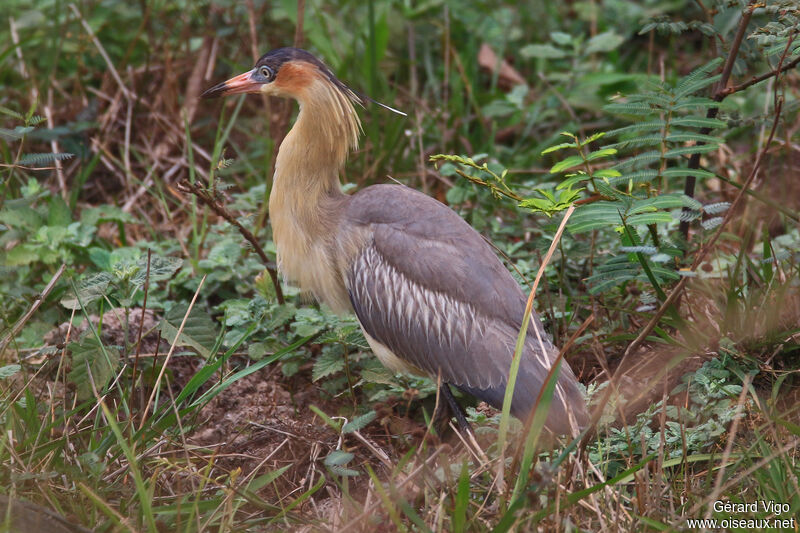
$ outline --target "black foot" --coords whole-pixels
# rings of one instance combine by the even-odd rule
[[[458,425],[459,431],[462,435],[467,436],[472,434],[472,428],[466,418],[466,414],[454,397],[447,383],[441,383],[439,390],[439,405],[437,411],[434,415],[435,426],[439,435],[443,434],[443,430],[447,427],[451,416],[455,416]]]

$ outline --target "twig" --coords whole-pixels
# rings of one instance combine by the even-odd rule
[[[767,141],[758,154],[748,177],[744,182],[713,237],[699,251],[691,267],[691,272],[695,271],[721,235],[722,231],[731,219],[736,209],[758,173],[762,160],[774,138],[782,109],[783,100],[776,95],[774,96],[775,108],[773,124]],[[625,363],[629,356],[637,350],[652,331],[665,313],[677,300],[683,292],[690,278],[688,276],[681,279],[647,324],[632,343],[627,348],[619,364],[618,369],[625,369]],[[590,425],[594,426],[602,415],[604,406],[617,386],[620,377],[619,372],[610,378],[610,383],[593,414]],[[792,42],[793,38],[788,41],[776,71],[778,75],[783,71],[781,65]],[[585,446],[593,432],[587,432],[580,445]]]
[[[133,96],[135,96],[124,84],[109,56],[102,45],[89,24],[85,20],[74,3],[70,3],[69,6],[79,20],[107,65],[111,73],[125,97],[129,99]]]
[[[747,375],[743,383],[735,409],[733,421],[728,432],[727,442],[723,452],[719,470],[717,472],[713,490],[710,496],[710,501],[716,501],[721,493],[726,470],[740,422],[743,415],[743,407],[747,396],[750,391],[751,375]],[[713,510],[713,506],[708,506],[705,518],[710,520]]]
[[[572,205],[566,211],[547,253],[538,270],[528,297],[526,303],[522,324],[510,367],[508,382],[503,403],[502,414],[498,430],[498,448],[500,455],[495,480],[499,488],[504,489],[505,485],[504,478],[506,437],[509,423],[511,402],[513,398],[515,381],[525,346],[524,343],[527,336],[527,328],[532,322],[535,336],[540,350],[543,355],[547,354],[540,331],[540,326],[533,317],[533,304],[537,288],[547,266],[560,240],[568,220],[574,211],[576,206]],[[531,412],[536,412],[542,398],[541,394],[554,369],[559,363],[558,358],[551,363],[550,372],[545,380]],[[554,396],[560,395],[557,385],[554,390]],[[570,420],[568,425],[573,426]]]
[[[575,341],[586,329],[594,320],[595,316],[592,313],[579,327],[571,336],[566,343],[562,346],[556,359],[543,383],[547,383],[551,377],[555,370],[557,363],[563,361],[565,355],[571,348]],[[516,473],[524,448],[524,440],[517,448],[513,457],[511,470]],[[533,424],[536,408],[534,408],[529,414],[526,420],[522,434],[527,436]],[[535,405],[538,406],[542,398],[543,393],[546,387],[543,385],[538,393]]]
[[[299,48],[302,46],[304,38],[303,32],[304,22],[305,0],[297,0],[297,21],[295,29],[294,40],[294,47]]]
[[[725,89],[720,92],[723,98],[732,94],[743,91],[751,86],[781,74],[786,71],[793,69],[800,64],[800,55],[798,57],[781,67],[772,70],[759,76],[754,77],[747,81],[737,85],[734,85]]]
[[[66,201],[69,199],[69,193],[67,189],[66,182],[61,160],[55,157],[54,163],[57,179],[62,198]],[[44,110],[48,128],[52,130],[55,128],[52,111],[53,105],[53,92],[51,87],[47,93],[47,105],[45,105]],[[53,138],[50,142],[52,152],[54,156],[60,152],[60,150],[57,139]]]
[[[134,362],[132,372],[131,383],[135,388],[137,370],[140,357],[144,322],[147,309],[147,301],[149,289],[150,272],[152,251],[149,247],[147,253],[147,265],[144,286],[143,305],[142,303],[139,329],[137,339]]]
[[[261,259],[272,281],[275,290],[278,303],[283,304],[285,300],[281,288],[276,269],[253,234],[246,228],[222,205],[205,190],[195,183],[190,183],[187,179],[178,184],[178,189],[184,192],[190,192],[196,196],[199,200],[210,208],[217,214],[236,227],[241,234],[253,247]]]
[[[143,428],[146,421],[148,412],[150,407],[153,403],[155,396],[159,389],[159,385],[163,377],[169,362],[176,346],[180,345],[180,338],[182,334],[188,318],[193,308],[207,276],[204,275],[197,288],[182,320],[179,326],[161,369],[153,387],[153,389],[142,413],[142,418],[139,427],[139,431]],[[155,406],[153,410],[155,414]],[[154,362],[154,367],[156,366]]]
[[[399,490],[410,481],[415,479],[419,474],[421,472],[429,467],[444,449],[444,447],[439,447],[426,459],[402,480],[394,486],[394,490]],[[373,513],[378,506],[382,503],[380,499],[367,508],[359,515],[346,524],[339,531],[349,531],[363,519]]]
[[[752,0],[742,15],[739,26],[727,58],[718,84],[713,97],[714,101],[721,102],[727,95],[722,91],[727,85],[749,22],[757,6],[756,1]],[[686,178],[684,190],[684,194],[689,197],[694,197],[696,182],[696,176],[690,173]],[[700,152],[694,152],[689,160],[688,168],[694,170],[698,169],[700,164]],[[689,221],[680,221],[679,230],[684,240],[688,240]],[[720,108],[715,106],[708,109],[706,118],[712,119],[716,117]],[[706,126],[699,131],[699,135],[708,135],[712,128]],[[698,142],[696,146],[702,146],[706,142]],[[689,211],[689,207],[684,207],[683,212]]]
[[[759,152],[750,174],[739,191],[714,235],[701,249],[697,255],[690,271],[695,271],[699,265],[714,245],[732,216],[747,190],[757,174],[764,156],[775,135],[783,102],[779,99],[776,105],[775,116],[770,134],[765,145]],[[668,308],[674,303],[687,284],[689,278],[684,276],[675,287],[656,313],[637,337],[627,348],[618,368],[623,368],[624,360],[639,347],[655,326]]]
[[[40,294],[36,296],[31,306],[25,314],[19,319],[0,343],[0,355],[4,352],[7,347],[24,325],[33,315],[50,293],[66,269],[66,265],[62,264],[61,266],[53,276],[50,281]]]

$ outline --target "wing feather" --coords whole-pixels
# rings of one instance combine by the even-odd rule
[[[353,309],[366,333],[401,359],[434,377],[440,374],[444,380],[496,406],[501,404],[525,305],[525,294],[480,235],[449,208],[425,195],[404,187],[392,186],[372,186],[353,196],[348,219],[362,223],[369,236],[344,274]],[[534,313],[523,353],[512,406],[515,416],[524,417],[533,406],[557,353]],[[562,367],[548,423],[549,427],[562,429],[571,409],[579,420],[585,418],[584,401],[571,370],[565,363]],[[538,329],[544,344],[543,352],[533,329]]]

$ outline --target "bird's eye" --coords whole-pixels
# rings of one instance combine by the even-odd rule
[[[268,79],[272,79],[273,73],[272,69],[267,66],[264,66],[260,67],[259,72],[262,76]]]

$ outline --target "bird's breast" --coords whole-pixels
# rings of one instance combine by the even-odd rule
[[[285,282],[313,295],[318,301],[327,305],[335,312],[341,314],[351,311],[351,306],[343,279],[340,273],[338,255],[329,227],[320,222],[309,224],[309,220],[291,211],[279,209],[271,209],[270,214],[273,233],[273,238],[276,248],[278,269]]]

